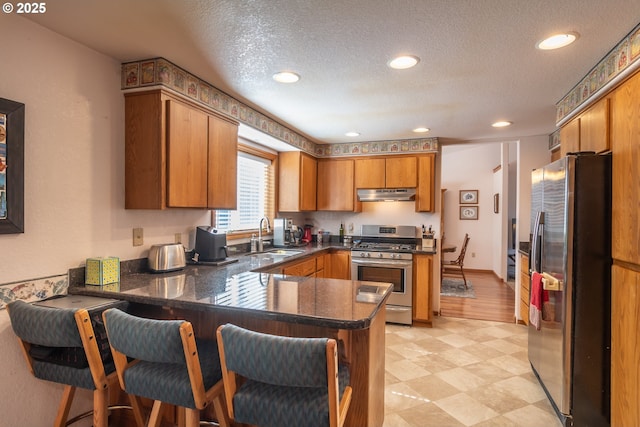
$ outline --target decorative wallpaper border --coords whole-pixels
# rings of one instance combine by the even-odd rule
[[[639,24],[624,38],[563,98],[556,105],[556,124],[558,124],[571,113],[577,109],[601,89],[624,71],[630,68],[640,57],[640,24]]]
[[[159,57],[150,59],[123,63],[121,67],[121,90],[130,90],[161,85],[222,114],[226,115],[308,153],[319,157],[348,156],[416,152],[433,152],[438,150],[437,138],[416,139],[352,143],[318,144],[244,104],[164,58]]]
[[[6,305],[15,300],[21,299],[27,302],[38,301],[46,299],[56,295],[62,295],[67,293],[68,285],[68,274],[60,275],[5,284],[0,285],[0,309],[4,309]]]
[[[388,141],[381,141],[354,143],[317,144],[315,154],[319,157],[360,156],[386,154],[399,154],[429,152],[435,152],[438,148],[438,142],[437,138],[425,138],[421,139],[402,140]]]

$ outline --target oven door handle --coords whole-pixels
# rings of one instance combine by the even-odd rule
[[[387,311],[392,312],[403,312],[408,311],[412,309],[411,307],[399,306],[389,305],[387,304],[385,308]]]
[[[371,258],[363,259],[352,259],[352,264],[361,265],[371,265],[375,266],[384,267],[394,268],[412,266],[412,260],[400,261],[402,260],[395,261],[383,260],[369,259]]]

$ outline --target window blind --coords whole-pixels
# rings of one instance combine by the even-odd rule
[[[274,194],[274,172],[271,160],[248,153],[239,151],[238,156],[237,181],[237,190],[238,210],[220,210],[216,212],[216,228],[230,232],[244,231],[258,228],[259,220],[265,216],[272,218],[274,214],[275,199]]]

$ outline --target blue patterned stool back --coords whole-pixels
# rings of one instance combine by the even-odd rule
[[[9,305],[9,315],[14,332],[25,344],[34,375],[38,378],[50,381],[92,390],[96,388],[75,317],[78,310],[42,307],[18,300]],[[112,364],[110,371],[114,370]]]
[[[349,385],[349,372],[346,366],[338,366],[337,359],[336,341],[328,338],[294,338],[264,334],[227,324],[218,328],[218,343],[221,353],[221,360],[230,415],[236,422],[268,427],[291,425],[310,427],[330,426],[335,427],[342,425],[351,397],[351,389]],[[236,374],[244,379],[240,387],[236,388]]]
[[[108,427],[108,387],[117,386],[117,379],[111,354],[99,311],[90,312],[84,308],[60,308],[48,307],[17,300],[7,306],[12,328],[18,338],[30,370],[36,378],[66,385],[53,426],[63,426],[93,414],[93,425],[101,427]],[[68,420],[70,410],[76,387],[93,390],[94,396],[94,409]]]
[[[204,408],[211,400],[216,404],[216,415],[221,425],[227,425],[226,413],[218,403],[223,401],[224,390],[216,341],[196,340],[191,323],[184,320],[161,320],[142,318],[115,309],[104,311],[103,315],[121,386],[129,394],[154,400],[154,409],[151,416],[161,417],[159,409],[162,402],[186,408],[192,420],[199,416],[199,410]]]

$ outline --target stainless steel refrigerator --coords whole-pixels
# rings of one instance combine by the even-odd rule
[[[528,330],[528,355],[532,367],[564,426],[610,426],[610,400],[611,282],[611,156],[580,153],[567,156],[532,172],[531,271],[546,275],[541,288],[542,308],[538,324],[530,323]]]

